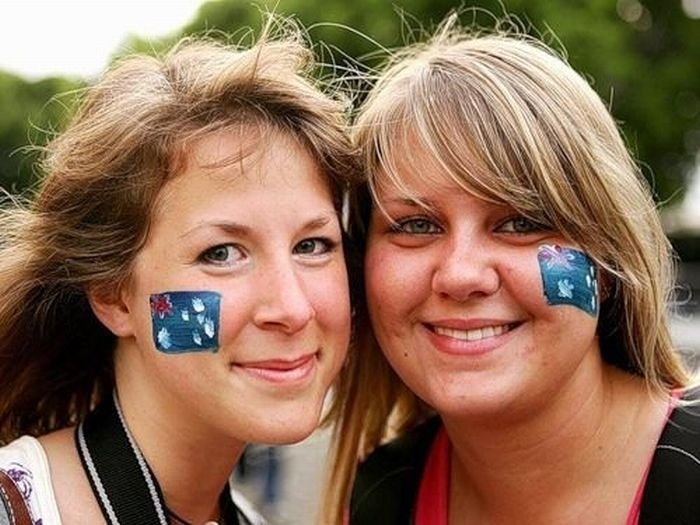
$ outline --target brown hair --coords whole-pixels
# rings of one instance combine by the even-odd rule
[[[299,140],[319,163],[340,213],[343,192],[360,176],[357,161],[346,133],[347,104],[338,97],[325,96],[314,79],[314,59],[298,27],[270,19],[257,43],[247,50],[198,38],[185,39],[160,58],[133,55],[117,62],[97,83],[87,89],[78,110],[64,132],[49,144],[43,167],[45,175],[35,200],[30,206],[10,206],[0,211],[0,366],[0,444],[26,433],[37,435],[78,422],[113,386],[112,352],[116,338],[94,317],[85,292],[114,293],[127,281],[134,258],[145,241],[157,196],[166,181],[178,173],[188,140],[225,127],[255,125],[285,133]]]

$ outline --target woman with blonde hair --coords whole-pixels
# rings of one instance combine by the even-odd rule
[[[690,380],[670,340],[666,309],[673,285],[672,255],[648,189],[606,107],[585,80],[549,48],[535,39],[498,32],[471,34],[457,27],[453,16],[428,43],[411,46],[391,60],[360,109],[354,132],[366,163],[367,189],[359,199],[359,228],[366,228],[364,264],[367,312],[358,311],[358,323],[373,327],[358,331],[358,348],[350,357],[335,398],[336,458],[325,522],[358,524],[557,523],[697,523],[698,509],[694,492],[700,480],[700,418],[687,408],[676,408]],[[355,475],[356,458],[365,458]]]
[[[313,57],[298,29],[284,25],[275,33],[272,19],[255,45],[247,49],[195,39],[182,41],[160,59],[134,55],[121,60],[87,90],[72,122],[47,148],[44,177],[34,201],[28,206],[6,206],[0,214],[0,444],[0,523],[108,523],[112,524],[255,523],[261,521],[226,483],[247,441],[284,444],[301,440],[316,428],[326,393],[345,359],[350,327],[348,282],[339,216],[344,193],[358,176],[358,165],[346,134],[346,107],[342,100],[324,95],[313,77]]]

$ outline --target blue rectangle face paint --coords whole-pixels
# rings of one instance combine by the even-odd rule
[[[542,277],[545,296],[549,305],[572,305],[595,317],[598,313],[598,292],[596,267],[592,260],[583,252],[575,249],[562,247],[555,245],[540,245],[538,251],[538,261]]]
[[[219,346],[218,342],[221,295],[217,292],[203,291],[173,291],[150,295],[150,305],[154,340],[156,348],[160,351],[171,354],[207,351],[216,352]]]

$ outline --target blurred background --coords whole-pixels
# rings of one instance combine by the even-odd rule
[[[250,43],[246,27],[258,31],[262,11],[271,10],[297,18],[307,29],[323,61],[343,66],[355,62],[373,66],[380,47],[394,48],[417,39],[455,7],[464,7],[463,23],[491,26],[496,16],[515,15],[523,28],[566,53],[572,66],[586,76],[616,117],[632,151],[654,191],[668,235],[679,256],[678,290],[673,311],[673,335],[680,352],[694,364],[700,354],[700,309],[697,298],[700,287],[700,0],[518,0],[453,2],[440,0],[285,0],[250,2],[246,0],[202,0],[136,1],[78,0],[70,1],[4,0],[0,5],[0,187],[13,194],[31,190],[41,176],[35,164],[43,144],[64,125],[82,88],[118,55],[134,52],[158,53],[183,35],[211,31],[214,37]],[[328,436],[321,431],[303,443],[289,447],[251,446],[233,480],[276,525],[312,523],[322,486]]]

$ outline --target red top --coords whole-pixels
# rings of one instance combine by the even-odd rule
[[[451,448],[449,439],[443,425],[439,430],[429,452],[423,476],[420,484],[417,501],[415,517],[415,525],[448,525],[449,493],[450,464]],[[638,525],[640,509],[643,493],[653,456],[653,451],[648,460],[644,474],[638,485],[637,490],[626,520],[626,525]],[[672,412],[681,393],[674,391],[659,436]]]
[[[448,525],[449,494],[450,461],[451,449],[450,442],[444,427],[441,426],[429,452],[423,476],[420,484],[417,501],[415,521],[416,525]]]

